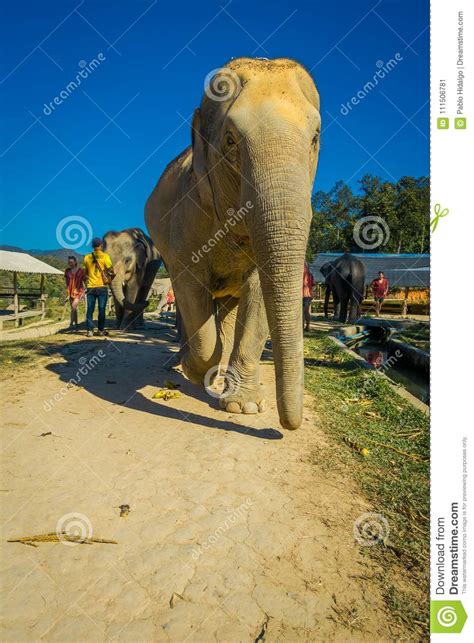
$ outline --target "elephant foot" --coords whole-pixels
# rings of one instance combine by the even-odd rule
[[[250,414],[255,414],[264,412],[266,409],[266,401],[263,396],[263,391],[261,385],[256,389],[245,391],[242,389],[232,393],[222,395],[219,400],[220,407],[230,413],[241,414],[239,413]]]
[[[200,385],[212,384],[212,381],[217,373],[216,371],[217,367],[209,366],[209,364],[201,360],[189,351],[189,346],[184,346],[178,353],[180,357],[181,365],[184,374],[193,384]]]
[[[181,356],[181,365],[184,375],[189,379],[191,383],[199,385],[203,385],[205,373],[197,369],[192,365],[189,362],[186,358],[186,356]]]

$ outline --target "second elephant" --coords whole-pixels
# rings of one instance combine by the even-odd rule
[[[114,300],[117,323],[118,328],[123,330],[143,326],[143,310],[148,305],[147,297],[161,262],[161,258],[151,239],[138,227],[117,232],[111,231],[104,235],[104,244],[106,252],[110,255],[116,276],[111,285],[111,289]]]
[[[335,261],[321,266],[320,271],[325,278],[326,290],[324,309],[325,316],[327,316],[327,309],[330,295],[332,292],[334,309],[334,317],[343,323],[353,323],[360,315],[360,306],[364,296],[364,292],[366,271],[363,262],[347,252]]]

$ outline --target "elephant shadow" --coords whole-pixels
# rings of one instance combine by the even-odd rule
[[[209,397],[204,388],[193,384],[181,373],[173,369],[173,364],[177,361],[178,345],[168,344],[174,335],[170,327],[151,331],[134,331],[120,334],[120,342],[113,342],[113,336],[109,339],[83,338],[67,343],[48,344],[47,351],[50,356],[61,356],[65,362],[54,362],[47,365],[47,369],[57,375],[60,381],[67,385],[75,382],[89,393],[113,405],[160,417],[198,425],[208,428],[243,434],[250,437],[270,440],[283,439],[283,433],[273,428],[258,429],[227,420],[223,420],[180,409],[161,401],[155,401],[145,395],[141,390],[147,386],[163,387],[166,380],[172,381],[185,396],[193,398],[213,408],[218,408],[218,400]]]

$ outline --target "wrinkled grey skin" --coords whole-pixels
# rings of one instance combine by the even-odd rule
[[[143,310],[148,305],[147,297],[161,262],[160,256],[151,239],[139,227],[118,232],[110,231],[104,235],[104,248],[111,258],[115,275],[111,285],[111,289],[114,300],[117,324],[118,328],[123,330],[143,327]]]
[[[311,214],[310,197],[318,159],[320,129],[319,96],[308,72],[296,62],[286,59],[271,60],[242,58],[228,62],[211,81],[210,88],[220,87],[219,99],[212,98],[214,91],[206,92],[192,122],[192,145],[169,165],[146,204],[145,217],[148,229],[169,270],[182,318],[182,365],[185,373],[194,383],[203,383],[206,373],[217,364],[228,365],[221,405],[229,412],[255,413],[264,410],[265,404],[259,380],[259,362],[269,331],[272,339],[279,417],[283,428],[295,429],[301,424],[303,397],[302,278]],[[235,222],[235,214],[245,212]],[[231,83],[237,89],[227,91]]]
[[[334,312],[334,318],[343,323],[354,323],[360,315],[360,305],[364,297],[365,279],[366,274],[364,265],[359,259],[348,253],[346,253],[335,261],[321,266],[320,271],[325,278],[326,290],[324,306],[324,316],[329,316],[327,311],[330,294],[333,296]]]

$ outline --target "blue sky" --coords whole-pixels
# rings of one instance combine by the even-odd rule
[[[58,248],[57,224],[67,217],[81,217],[88,221],[94,235],[131,226],[144,226],[142,207],[167,163],[190,143],[190,128],[186,121],[200,102],[205,76],[230,58],[239,56],[290,57],[302,62],[311,71],[321,95],[323,125],[322,144],[315,189],[329,190],[341,178],[357,189],[357,180],[367,172],[392,180],[404,175],[425,176],[429,171],[429,5],[427,0],[324,0],[285,2],[281,0],[174,2],[147,0],[29,0],[4,4],[0,30],[3,53],[1,68],[2,124],[0,129],[2,230],[0,243],[31,248]],[[383,64],[398,57],[393,69],[346,114],[341,114],[341,105],[351,101]],[[79,86],[52,110],[44,109],[93,59],[100,60]]]

